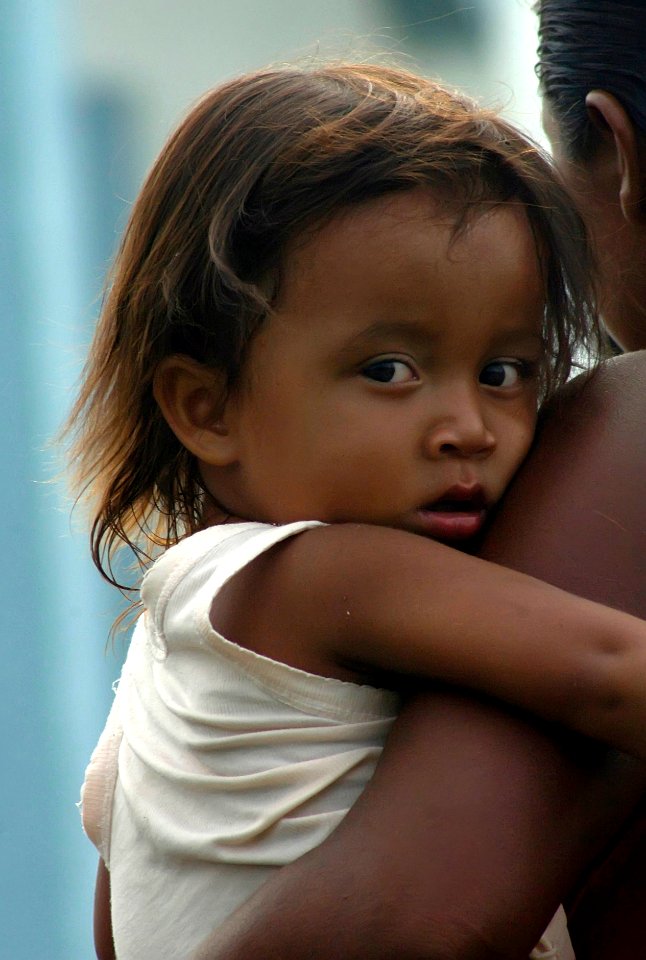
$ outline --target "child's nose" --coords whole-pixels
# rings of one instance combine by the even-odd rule
[[[437,458],[449,456],[470,457],[485,457],[491,454],[496,446],[496,439],[486,424],[481,407],[475,398],[465,396],[456,399],[445,415],[435,419],[427,432],[425,440],[425,451],[428,457]]]

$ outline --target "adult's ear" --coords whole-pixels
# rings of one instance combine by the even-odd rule
[[[181,355],[166,356],[159,364],[153,377],[153,395],[168,425],[182,445],[201,461],[216,466],[227,466],[235,462],[236,454],[234,439],[227,426],[227,408],[226,385],[224,375],[187,356]]]
[[[616,169],[619,180],[619,201],[624,218],[629,223],[635,225],[646,222],[646,153],[640,143],[635,127],[623,106],[615,96],[603,90],[591,90],[586,97],[586,105],[590,119],[595,125],[608,145],[614,150],[616,161]]]

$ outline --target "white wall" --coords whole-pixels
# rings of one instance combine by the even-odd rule
[[[538,107],[533,70],[536,43],[534,17],[528,0],[479,0],[486,9],[486,46],[476,59],[451,48],[442,57],[426,58],[419,48],[395,41],[386,3],[374,0],[186,0],[69,0],[77,29],[75,70],[83,83],[103,84],[129,92],[138,118],[136,143],[131,145],[139,172],[147,167],[175,123],[195,97],[224,78],[272,62],[291,60],[308,55],[355,57],[371,51],[390,50],[397,58],[416,57],[409,65],[461,87],[491,103],[506,105],[508,115],[533,133],[539,135]]]

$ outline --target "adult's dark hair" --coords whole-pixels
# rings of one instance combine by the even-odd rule
[[[539,39],[537,71],[543,96],[547,99],[554,118],[558,124],[560,141],[570,158],[581,161],[594,151],[599,141],[599,132],[589,117],[585,103],[586,96],[590,90],[601,89],[613,94],[621,103],[642,136],[646,137],[646,0],[541,0],[535,5],[539,18]]]
[[[545,394],[567,379],[577,346],[594,336],[596,326],[585,230],[545,155],[498,115],[430,81],[401,70],[373,65],[330,64],[311,68],[270,69],[238,78],[206,94],[164,146],[133,208],[86,367],[83,385],[69,422],[78,485],[93,500],[92,554],[100,570],[110,579],[110,555],[123,542],[149,556],[154,545],[165,547],[204,525],[204,493],[193,456],[183,448],[165,422],[153,397],[152,384],[157,364],[168,354],[186,354],[220,372],[225,392],[236,386],[251,338],[271,312],[280,284],[285,247],[295,235],[325,222],[344,209],[397,191],[427,187],[460,229],[470,218],[507,201],[523,203],[534,234],[545,285],[544,337],[548,356],[544,380]]]

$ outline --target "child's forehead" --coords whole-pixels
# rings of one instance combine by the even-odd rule
[[[343,208],[323,222],[298,233],[287,246],[283,259],[282,282],[302,284],[306,278],[331,272],[338,278],[357,271],[377,269],[386,262],[414,267],[416,257],[421,268],[434,261],[440,268],[464,258],[493,261],[514,255],[509,243],[501,243],[511,230],[519,254],[538,264],[536,245],[524,205],[516,200],[505,203],[479,203],[466,207],[440,197],[427,188],[417,188],[399,193],[387,195],[353,206]]]
[[[415,337],[424,342],[466,329],[490,330],[490,337],[540,331],[545,303],[545,290],[534,239],[522,204],[497,205],[469,219],[456,234],[456,220],[439,212],[431,197],[411,194],[372,202],[322,226],[296,245],[284,265],[273,318],[286,322],[291,331],[318,336],[321,329],[348,342],[399,339],[404,327],[407,341]]]
[[[340,234],[364,233],[370,227],[405,228],[412,221],[424,220],[439,227],[455,223],[457,215],[454,201],[441,196],[426,185],[385,194],[359,202],[340,206],[323,219],[308,226],[297,232],[289,243],[287,253],[294,254],[312,245],[321,246]]]

